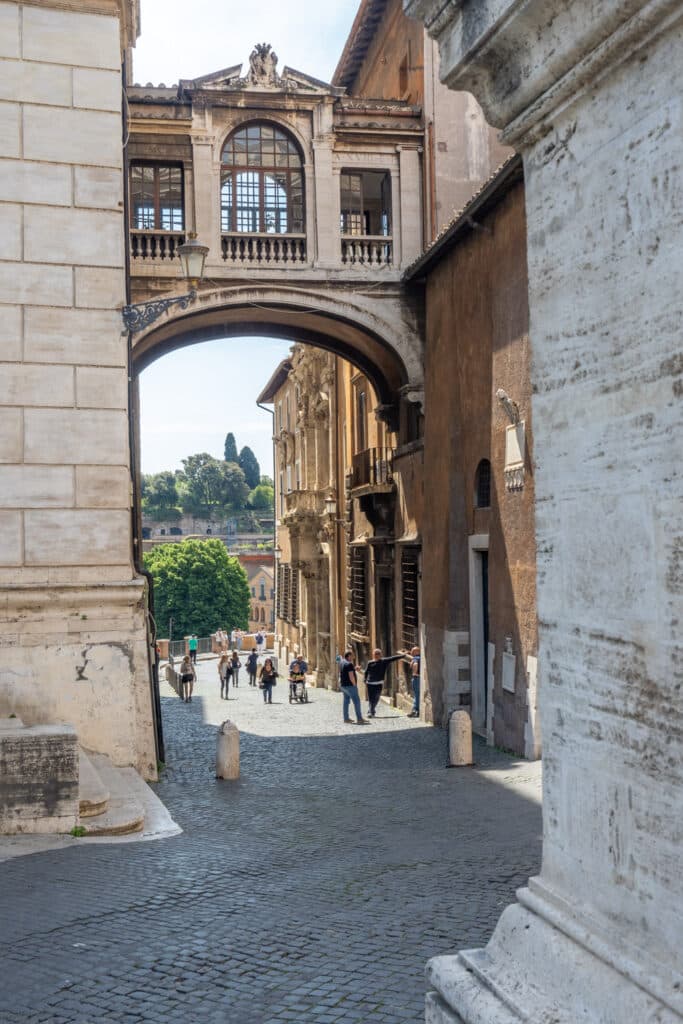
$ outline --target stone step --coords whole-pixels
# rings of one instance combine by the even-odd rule
[[[79,748],[79,811],[80,819],[100,815],[106,811],[110,795],[88,754],[83,748]]]
[[[80,823],[88,836],[105,836],[124,835],[142,831],[144,824],[144,811],[142,803],[132,794],[138,792],[140,781],[139,777],[133,768],[115,768],[107,756],[89,752],[87,756],[108,795],[106,810],[94,816],[86,816]]]

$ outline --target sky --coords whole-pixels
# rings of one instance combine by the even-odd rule
[[[180,78],[195,78],[242,62],[246,72],[249,54],[257,42],[270,42],[279,58],[279,70],[286,65],[326,81],[330,81],[359,5],[359,0],[262,0],[251,3],[232,0],[141,0],[141,35],[134,50],[133,77],[135,82],[172,85]],[[203,451],[222,458],[225,433],[233,431],[238,447],[249,446],[254,452],[265,475],[272,475],[271,416],[256,407],[255,399],[280,361],[288,355],[290,342],[250,337],[203,343],[181,349],[159,359],[140,375],[142,472],[151,473],[180,468],[182,458]]]

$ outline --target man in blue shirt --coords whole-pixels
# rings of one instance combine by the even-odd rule
[[[353,652],[348,649],[339,663],[340,677],[340,687],[343,694],[343,721],[349,725],[354,721],[349,718],[349,707],[352,702],[356,715],[356,724],[367,724],[367,720],[363,719],[357,681]]]

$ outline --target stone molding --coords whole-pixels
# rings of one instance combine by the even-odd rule
[[[0,615],[8,610],[36,609],[46,614],[63,610],[70,607],[75,608],[105,604],[135,607],[143,601],[147,584],[145,578],[137,578],[117,584],[78,584],[72,585],[58,584],[54,586],[47,585],[17,585],[5,586],[0,589]]]
[[[486,5],[494,10],[482,11],[481,0],[403,0],[406,14],[423,21],[428,32],[439,44],[441,80],[452,89],[474,93],[489,123],[502,129],[501,141],[512,146],[536,129],[541,131],[541,122],[564,104],[574,101],[585,89],[649,42],[655,34],[672,25],[683,16],[680,0],[613,0],[597,5],[589,0],[575,0],[570,4],[540,0],[515,0]]]

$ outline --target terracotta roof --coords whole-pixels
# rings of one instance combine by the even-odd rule
[[[332,79],[332,84],[349,89],[353,84],[375,34],[378,26],[387,8],[388,0],[361,0],[358,11]]]
[[[473,196],[462,210],[458,211],[430,245],[424,251],[405,271],[402,279],[406,282],[420,278],[430,270],[435,262],[457,242],[462,235],[477,229],[477,225],[474,219],[476,214],[482,215],[498,203],[512,186],[524,179],[522,157],[514,152],[498,168]]]

